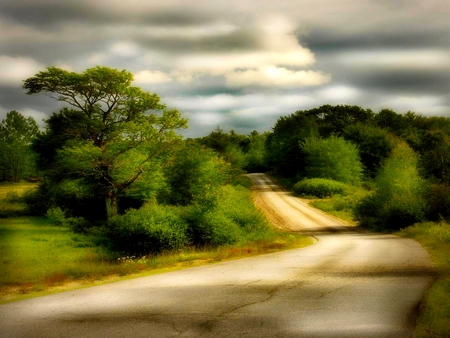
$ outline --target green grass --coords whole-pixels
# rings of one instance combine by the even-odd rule
[[[419,338],[432,337],[450,337],[450,224],[444,222],[440,223],[426,222],[419,223],[402,230],[399,235],[412,238],[416,240],[424,246],[430,254],[439,274],[439,279],[426,293],[420,309],[420,313],[417,324],[415,333],[415,337]]]

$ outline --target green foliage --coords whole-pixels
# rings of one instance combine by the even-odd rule
[[[360,182],[362,174],[362,166],[357,147],[353,144],[339,137],[333,136],[326,139],[322,139],[315,137],[307,137],[304,142],[300,143],[300,148],[306,155],[306,159],[305,176],[309,178],[321,178],[330,179],[344,183],[357,184]]]
[[[16,111],[7,112],[6,118],[0,124],[0,181],[6,181],[17,182],[28,177],[36,175],[35,154],[31,148],[31,142],[39,133],[38,125],[32,117],[26,118]]]
[[[161,191],[159,199],[165,203],[184,206],[194,203],[212,203],[217,189],[228,181],[230,172],[230,165],[221,158],[213,151],[197,144],[194,142],[185,142],[175,153],[173,159],[164,167],[164,172],[167,182],[167,189]]]
[[[166,250],[173,250],[181,248],[188,243],[188,239],[186,235],[187,229],[187,224],[179,215],[174,207],[161,205],[150,203],[137,210],[133,209],[128,210],[124,215],[117,216],[109,219],[106,233],[114,250],[124,252],[128,254],[143,255],[159,253]]]
[[[254,239],[265,236],[270,231],[268,225],[263,217],[253,204],[250,191],[241,186],[233,186],[227,185],[218,189],[215,203],[206,209],[204,205],[192,205],[185,210],[184,218],[189,222],[189,235],[193,243],[197,245],[215,245],[235,243],[249,238]]]
[[[80,179],[90,186],[97,197],[104,199],[107,217],[111,217],[118,213],[118,198],[123,196],[136,182],[143,179],[143,173],[153,170],[154,161],[161,158],[178,143],[180,136],[176,134],[175,130],[186,127],[186,120],[182,118],[177,110],[167,110],[156,94],[151,94],[131,85],[134,76],[128,71],[120,71],[106,67],[89,68],[82,73],[69,72],[55,67],[50,67],[23,82],[28,94],[45,93],[60,101],[68,103],[73,109],[63,108],[59,114],[53,114],[47,122],[47,131],[45,135],[37,139],[35,149],[48,159],[39,163],[46,169],[46,175],[56,183],[64,178]]]
[[[344,138],[347,140],[352,142],[358,146],[360,157],[367,176],[374,178],[381,165],[383,160],[388,157],[394,146],[394,142],[391,135],[387,131],[375,126],[360,123],[347,126],[344,130]]]
[[[273,132],[268,135],[265,142],[266,148],[266,161],[268,168],[272,170],[276,173],[284,177],[291,178],[295,177],[301,173],[305,165],[305,155],[298,146],[299,142],[303,142],[307,137],[318,136],[318,125],[314,117],[304,112],[297,112],[286,117],[280,117],[273,128]]]
[[[316,178],[310,179],[304,179],[296,183],[293,188],[295,195],[300,196],[313,196],[321,198],[328,197],[338,194],[343,194],[347,191],[347,187],[344,183],[336,181],[330,179]]]
[[[58,226],[62,226],[66,225],[66,215],[64,211],[59,207],[55,207],[57,208],[51,208],[47,210],[46,215],[47,219],[53,224]]]
[[[450,221],[450,186],[447,184],[430,184],[426,187],[424,195],[428,206],[427,209],[427,219],[434,221],[440,221],[445,220]]]
[[[377,191],[361,201],[356,208],[356,218],[362,225],[390,229],[401,229],[424,219],[426,208],[426,203],[423,197],[423,192],[424,182],[420,176],[417,167],[418,158],[412,149],[405,143],[400,143],[393,150],[391,155],[381,169],[376,179]]]

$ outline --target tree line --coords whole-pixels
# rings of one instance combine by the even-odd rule
[[[132,86],[132,73],[97,66],[80,73],[69,72],[55,67],[50,67],[23,82],[28,95],[41,94],[66,103],[66,107],[52,114],[46,121],[45,131],[41,132],[32,118],[26,118],[16,111],[10,112],[0,125],[0,181],[41,178],[38,190],[25,196],[31,214],[61,214],[80,231],[96,224],[106,224],[111,238],[118,238],[129,231],[132,223],[142,223],[149,214],[163,215],[136,232],[160,231],[153,225],[165,223],[161,219],[181,219],[176,231],[166,238],[174,243],[203,243],[236,240],[255,220],[242,221],[244,216],[231,216],[220,206],[219,199],[224,199],[225,190],[234,197],[239,185],[247,185],[241,175],[246,172],[270,172],[292,185],[297,194],[328,196],[334,194],[350,194],[353,186],[369,192],[352,206],[356,219],[363,225],[392,229],[404,227],[422,220],[450,219],[450,119],[445,117],[426,117],[411,112],[400,114],[385,108],[376,113],[358,106],[342,105],[326,105],[280,117],[270,131],[262,133],[255,131],[245,136],[232,131],[226,132],[218,127],[205,137],[184,140],[177,131],[187,127],[187,122],[176,109],[167,109],[158,96]]]

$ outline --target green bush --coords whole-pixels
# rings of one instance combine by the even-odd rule
[[[175,207],[153,204],[147,204],[138,210],[132,209],[128,210],[124,215],[114,217],[108,221],[106,233],[110,241],[113,250],[124,252],[128,254],[140,255],[144,255],[152,253],[158,253],[165,250],[172,250],[181,248],[188,243],[187,230],[187,224],[180,216]]]
[[[240,186],[236,186],[226,185],[217,190],[215,198],[216,203],[205,207],[205,205],[193,205],[184,209],[184,217],[189,224],[189,235],[193,243],[197,245],[216,245],[229,244],[241,241],[250,238],[254,239],[266,235],[270,228],[262,215],[255,207],[252,201],[251,191]]]
[[[357,220],[361,225],[383,229],[397,230],[411,225],[424,219],[427,205],[423,195],[424,182],[419,175],[417,168],[417,155],[406,143],[400,143],[393,151],[391,155],[380,170],[376,179],[377,191],[364,199],[357,204],[355,211],[355,216]]]
[[[428,206],[427,215],[427,219],[434,221],[450,220],[450,186],[446,184],[430,184],[426,189],[425,194],[425,198],[427,202]]]
[[[64,211],[59,207],[55,207],[57,208],[49,208],[46,213],[46,217],[48,218],[50,222],[58,226],[62,226],[66,225],[66,215]]]
[[[345,194],[347,188],[346,184],[332,180],[328,179],[318,178],[314,178],[310,179],[304,179],[296,183],[293,188],[294,194],[298,196],[315,196],[321,198],[332,196],[338,194]]]
[[[202,215],[196,227],[202,243],[215,246],[227,244],[232,244],[238,242],[241,237],[241,231],[238,225],[224,214],[216,210],[213,210]]]

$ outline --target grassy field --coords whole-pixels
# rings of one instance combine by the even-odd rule
[[[186,248],[178,252],[169,252],[150,257],[119,257],[114,253],[110,252],[101,245],[102,241],[98,235],[74,234],[69,228],[52,225],[50,221],[44,218],[30,217],[14,217],[10,218],[0,218],[0,286],[0,303],[80,287],[127,278],[163,272],[188,267],[251,256],[305,246],[312,244],[312,239],[303,235],[275,232],[264,240],[214,248]],[[24,185],[4,185],[2,191],[4,198],[11,191],[24,191],[18,189]]]

